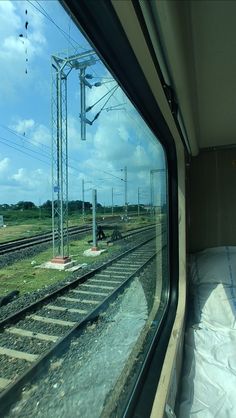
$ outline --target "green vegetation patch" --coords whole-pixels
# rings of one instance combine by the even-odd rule
[[[25,293],[32,292],[41,289],[64,279],[72,275],[72,273],[68,271],[62,271],[51,269],[47,269],[36,267],[52,259],[52,250],[50,249],[32,257],[21,260],[11,265],[1,269],[0,278],[0,295],[4,295],[13,290],[19,290],[21,295]],[[114,251],[120,248],[118,244],[110,247],[106,247],[107,251],[96,257],[89,257],[83,256],[83,252],[91,247],[88,243],[88,239],[92,236],[88,236],[81,240],[72,241],[70,244],[70,257],[75,260],[80,264],[86,263],[87,265],[97,262],[98,260],[102,262],[111,257]]]
[[[28,237],[50,231],[50,226],[51,222],[50,220],[46,221],[39,221],[39,220],[36,222],[26,223],[17,225],[17,224],[13,225],[9,225],[8,224],[6,228],[0,228],[0,242],[6,242],[19,239],[19,238]]]

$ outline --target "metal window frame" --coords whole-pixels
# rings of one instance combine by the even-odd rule
[[[174,140],[136,58],[110,0],[59,0],[80,29],[88,39],[90,43],[114,77],[119,83],[144,120],[162,145],[166,155],[168,178],[167,188],[169,197],[168,204],[168,246],[170,287],[166,295],[168,304],[149,351],[149,356],[146,361],[130,399],[123,412],[123,417],[142,417],[150,415],[168,343],[175,317],[178,301],[179,255],[178,238],[178,193],[177,160]]]

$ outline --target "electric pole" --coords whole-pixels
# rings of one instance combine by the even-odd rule
[[[85,220],[85,209],[84,194],[84,179],[82,179],[82,217],[84,223]]]
[[[127,216],[128,212],[128,208],[127,195],[127,168],[125,165],[124,170],[124,175],[125,191],[125,218],[127,221],[128,214]]]
[[[140,189],[138,186],[138,218],[140,215]]]
[[[93,189],[92,194],[92,202],[93,224],[93,249],[96,250],[97,246],[97,234],[96,219],[96,215],[97,197],[97,190],[95,189]]]
[[[112,207],[112,217],[114,212],[114,207],[113,194],[113,188],[112,186],[111,193]]]
[[[164,169],[153,169],[151,170],[150,171],[150,198],[151,214],[155,215],[153,214],[155,213],[154,206],[154,173],[159,173],[167,171]]]
[[[52,56],[52,102],[51,100],[52,108],[52,226],[53,248],[53,256],[56,262],[64,262],[68,259],[69,253],[68,226],[68,154],[67,109],[67,79],[70,73],[74,69],[80,71],[81,105],[81,139],[86,140],[85,124],[87,123],[85,116],[85,85],[88,85],[85,73],[86,68],[95,64],[99,60],[95,56],[95,51],[89,50],[82,53],[69,56],[55,55]]]

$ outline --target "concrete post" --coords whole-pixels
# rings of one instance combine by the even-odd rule
[[[92,192],[92,210],[93,228],[93,248],[91,249],[96,250],[97,248],[97,232],[96,219],[96,215],[97,197],[97,191],[95,188]]]

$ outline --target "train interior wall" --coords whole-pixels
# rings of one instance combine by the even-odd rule
[[[188,252],[193,253],[208,248],[227,245],[232,246],[236,244],[236,219],[235,215],[236,211],[236,148],[231,148],[227,149],[222,149],[202,150],[198,156],[192,158],[188,171],[188,200],[189,212],[187,220],[188,228]]]
[[[198,417],[213,416],[235,416],[236,404],[231,387],[235,378],[235,368],[229,368],[224,365],[230,362],[231,356],[235,349],[235,337],[232,331],[235,327],[235,279],[236,239],[236,222],[235,218],[236,204],[236,147],[204,149],[187,164],[186,177],[186,202],[187,210],[186,215],[187,237],[187,294],[185,340],[184,345],[182,371],[178,385],[178,394],[175,405],[175,415],[180,418],[187,418],[194,415],[198,409]],[[221,415],[217,415],[219,411],[218,399],[221,393]]]

